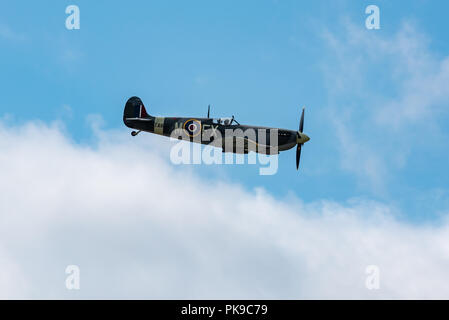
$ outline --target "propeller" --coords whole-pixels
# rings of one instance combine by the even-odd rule
[[[309,141],[310,138],[307,135],[303,134],[304,124],[304,118],[305,108],[303,108],[301,117],[299,125],[299,130],[297,134],[297,140],[296,159],[296,164],[297,170],[299,169],[299,165],[300,161],[302,147],[305,142]]]
[[[299,165],[300,159],[301,154],[302,144],[298,144],[297,146],[296,155],[296,164],[297,170],[299,169]]]
[[[210,118],[210,105],[209,103],[208,108],[207,118]]]

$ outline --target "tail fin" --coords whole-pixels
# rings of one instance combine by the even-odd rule
[[[124,110],[123,119],[126,124],[126,119],[133,118],[148,118],[149,116],[141,99],[135,96],[130,98],[127,100]]]

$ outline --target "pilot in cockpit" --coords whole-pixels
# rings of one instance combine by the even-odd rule
[[[236,122],[238,125],[238,123],[234,118],[234,117],[230,118],[218,118],[213,120],[215,120],[214,122],[218,124],[228,125],[232,125],[233,122]]]

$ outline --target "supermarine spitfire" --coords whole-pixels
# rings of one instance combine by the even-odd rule
[[[208,109],[207,118],[187,117],[155,117],[148,114],[143,103],[139,97],[131,97],[126,103],[124,110],[123,119],[126,126],[136,130],[131,132],[134,137],[142,131],[198,143],[210,145],[220,148],[225,152],[229,152],[246,154],[251,151],[266,154],[277,154],[281,151],[286,151],[296,146],[296,168],[299,168],[302,145],[311,139],[303,133],[304,123],[304,108],[303,108],[298,131],[276,128],[242,125],[237,122],[233,116],[230,118],[210,118],[210,105]]]

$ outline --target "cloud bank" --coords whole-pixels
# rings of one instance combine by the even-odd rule
[[[340,26],[346,32],[338,32],[326,30],[321,34],[327,48],[323,57],[322,69],[329,95],[326,113],[334,127],[338,141],[336,147],[340,155],[342,169],[355,174],[363,184],[368,183],[373,190],[380,194],[386,189],[391,176],[397,171],[406,167],[409,158],[430,145],[435,150],[443,150],[447,155],[446,141],[448,136],[446,124],[449,113],[449,91],[446,86],[449,81],[449,56],[436,55],[431,49],[431,40],[429,36],[419,31],[420,27],[405,20],[398,30],[386,30],[382,32],[367,30],[347,20]]]
[[[307,299],[312,298],[449,298],[449,288],[446,283],[449,276],[449,225],[446,219],[440,226],[415,226],[399,222],[395,217],[398,213],[388,205],[364,200],[351,200],[343,204],[325,200],[307,204],[290,195],[278,200],[262,189],[248,190],[239,185],[200,177],[187,166],[174,167],[168,162],[169,154],[162,138],[143,134],[136,139],[130,138],[127,132],[96,129],[95,147],[73,142],[60,125],[30,122],[20,126],[0,125],[0,298],[213,298]],[[72,264],[80,266],[80,290],[67,290],[65,286],[65,267]],[[368,290],[365,285],[367,265],[377,265],[380,269],[380,290]]]

